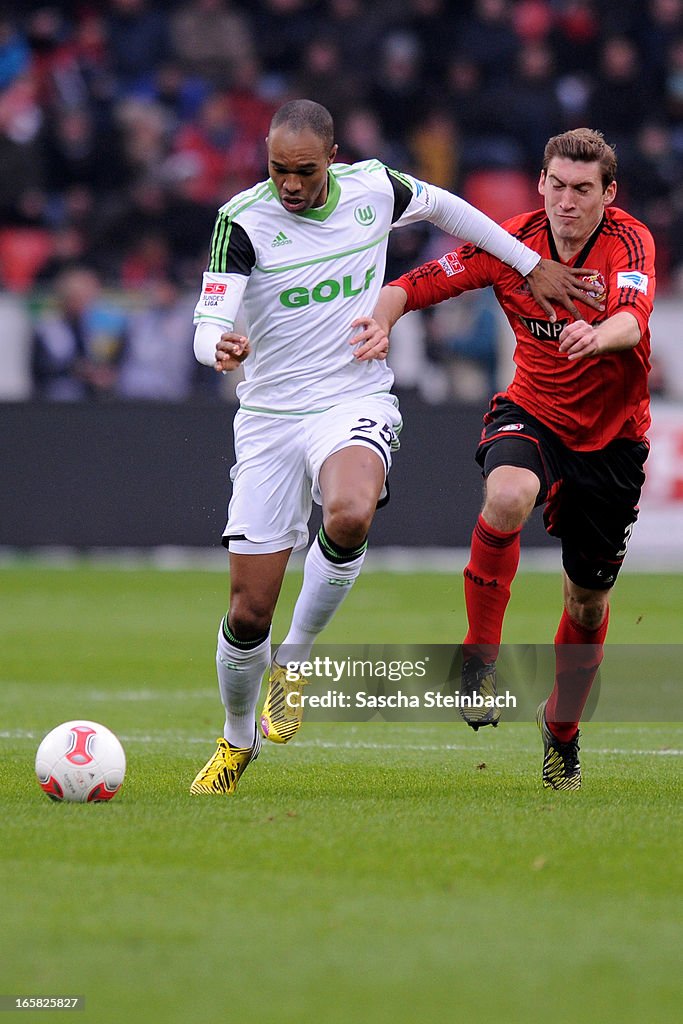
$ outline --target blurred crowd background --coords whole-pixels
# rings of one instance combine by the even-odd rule
[[[335,116],[341,161],[375,158],[459,193],[498,220],[541,204],[534,188],[546,138],[578,124],[599,128],[618,150],[618,201],[649,226],[658,245],[658,296],[683,297],[683,0],[198,0],[158,3],[149,0],[74,0],[70,2],[0,4],[0,398],[185,400],[193,396],[225,398],[234,386],[193,361],[191,320],[216,211],[233,194],[267,176],[264,139],[272,112],[288,99],[305,96],[325,104]],[[403,323],[392,352],[399,387],[414,388],[429,401],[482,398],[507,376],[498,309],[488,293],[478,293]],[[387,278],[455,244],[425,224],[393,232]],[[655,361],[654,392],[678,391]]]

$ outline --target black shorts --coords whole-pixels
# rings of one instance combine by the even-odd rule
[[[548,533],[561,539],[563,566],[569,578],[578,586],[589,589],[605,590],[613,586],[625,556],[628,540],[638,516],[638,503],[645,478],[643,468],[649,449],[647,442],[617,439],[598,451],[580,452],[566,448],[555,433],[508,399],[494,399],[484,419],[485,424],[475,457],[486,478],[496,466],[505,465],[529,469],[537,475],[541,484],[536,506],[544,505],[544,522]]]

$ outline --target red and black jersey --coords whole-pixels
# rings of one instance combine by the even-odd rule
[[[648,323],[655,291],[654,242],[648,228],[619,208],[608,207],[600,224],[582,250],[570,264],[596,270],[594,295],[604,296],[605,312],[599,312],[577,301],[584,320],[595,325],[623,310],[634,314],[640,326],[641,338],[635,348],[570,361],[558,348],[560,331],[571,320],[566,310],[556,305],[558,320],[552,324],[532,296],[527,282],[514,270],[470,243],[413,270],[391,283],[404,289],[408,296],[406,311],[423,308],[473,289],[492,285],[516,337],[514,378],[504,394],[555,432],[568,448],[580,451],[599,450],[618,437],[642,441],[650,423],[648,385],[650,342]],[[511,218],[502,226],[543,257],[559,260],[546,212],[541,210]]]

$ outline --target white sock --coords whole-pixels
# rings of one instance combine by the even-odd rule
[[[350,590],[360,572],[365,556],[365,549],[359,556],[348,562],[336,563],[326,558],[317,538],[310,547],[305,561],[303,583],[294,610],[289,632],[278,649],[276,657],[278,664],[285,664],[289,661],[301,661],[309,658],[313,644],[319,634],[330,621]]]
[[[222,619],[218,634],[216,660],[219,689],[226,714],[224,737],[232,745],[243,748],[252,746],[255,735],[255,715],[263,674],[270,663],[271,653],[270,634],[256,647],[246,650],[238,648],[229,642],[223,631]]]

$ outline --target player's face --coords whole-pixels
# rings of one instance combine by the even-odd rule
[[[269,174],[277,189],[283,207],[290,212],[300,214],[312,208],[323,206],[327,198],[328,183],[327,172],[336,155],[337,147],[328,150],[321,138],[308,129],[295,132],[284,124],[272,130],[267,139]]]
[[[580,249],[601,221],[605,206],[612,202],[616,193],[616,183],[612,182],[604,190],[599,162],[574,161],[567,158],[553,157],[550,162],[546,172],[541,172],[538,189],[545,202],[545,207],[555,239],[566,247]]]

